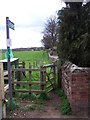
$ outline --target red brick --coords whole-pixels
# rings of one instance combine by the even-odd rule
[[[62,78],[63,76],[62,84],[64,85],[62,85],[65,91],[65,93],[66,93],[70,103],[71,107],[74,112],[81,111],[83,112],[83,110],[87,111],[88,109],[88,103],[90,106],[90,101],[89,103],[90,99],[90,69],[84,68],[82,68],[82,70],[78,72],[76,71],[75,73],[71,73],[70,74],[69,69],[64,69],[63,72]],[[66,75],[65,73],[66,71]]]

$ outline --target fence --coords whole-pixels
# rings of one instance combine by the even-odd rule
[[[49,92],[53,89],[55,88],[56,84],[56,65],[54,64],[50,64],[48,65],[44,65],[39,68],[32,68],[30,64],[29,67],[30,68],[22,68],[22,66],[16,69],[12,69],[12,85],[13,93],[15,94],[17,92],[26,92],[31,93],[33,92],[38,93],[45,92]],[[36,73],[34,72],[38,72],[37,76],[39,76],[37,80],[32,80],[36,78],[33,78],[33,73]],[[15,75],[19,75],[17,76],[15,78]],[[25,86],[25,85],[27,86],[25,90]],[[28,77],[27,75],[28,73]],[[23,85],[24,87],[22,87]],[[22,88],[24,89],[21,89]]]

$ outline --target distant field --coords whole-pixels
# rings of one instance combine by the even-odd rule
[[[2,58],[2,51],[0,49],[0,61]]]
[[[28,67],[30,62],[33,66],[40,66],[42,64],[46,64],[50,63],[49,58],[48,60],[48,55],[47,51],[17,51],[13,52],[13,54],[15,58],[19,58],[20,61],[25,61],[26,65],[26,67]]]

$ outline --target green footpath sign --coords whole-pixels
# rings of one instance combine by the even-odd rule
[[[10,48],[8,49],[7,50],[5,54],[5,58],[8,59],[8,58],[12,59],[13,58],[13,54],[11,49]]]

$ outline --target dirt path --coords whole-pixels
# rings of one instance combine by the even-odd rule
[[[9,112],[7,110],[7,118],[65,118],[70,117],[68,118],[73,118],[73,116],[69,116],[61,115],[60,110],[60,97],[58,97],[55,93],[51,92],[53,93],[49,93],[51,94],[49,95],[51,99],[45,102],[46,103],[41,102],[41,103],[37,101],[33,101],[32,99],[32,101],[22,100],[20,102],[20,108],[16,110]],[[31,107],[34,103],[35,106]]]
[[[20,108],[16,110],[9,112],[7,110],[7,118],[60,118],[61,115],[59,109],[60,99],[57,95],[52,92],[49,96],[50,96],[51,99],[44,103],[38,103],[37,101],[36,105],[37,103],[37,107],[32,109],[33,110],[29,109],[28,108],[34,103],[36,102],[34,101],[28,101],[26,100],[20,101]]]

